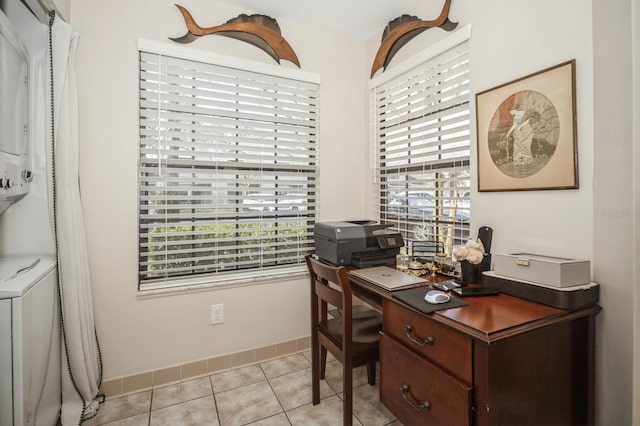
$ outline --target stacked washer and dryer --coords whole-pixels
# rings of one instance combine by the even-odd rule
[[[0,261],[0,426],[48,426],[55,425],[59,417],[61,401],[61,368],[60,355],[61,341],[60,320],[56,274],[56,261],[54,255],[12,255],[11,247],[4,247]],[[29,54],[6,15],[0,9],[0,214],[26,196],[33,176],[29,162],[30,126]],[[0,233],[0,242],[6,243],[7,233]],[[42,176],[46,176],[46,170],[36,170]]]

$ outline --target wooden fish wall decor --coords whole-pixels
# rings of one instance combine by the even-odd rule
[[[451,0],[446,0],[443,8],[438,18],[431,21],[424,21],[415,16],[403,15],[389,22],[383,33],[382,41],[374,60],[371,72],[371,78],[381,68],[386,69],[394,55],[408,42],[413,38],[427,29],[435,27],[439,27],[447,31],[451,31],[457,27],[458,23],[451,22],[448,17]]]
[[[203,28],[197,24],[188,10],[180,5],[176,5],[183,15],[187,28],[187,33],[183,36],[169,39],[179,43],[189,43],[204,35],[215,34],[226,36],[250,43],[264,51],[278,63],[283,59],[287,60],[300,67],[297,56],[287,41],[282,37],[279,26],[276,20],[266,15],[250,15],[242,14],[218,26]]]

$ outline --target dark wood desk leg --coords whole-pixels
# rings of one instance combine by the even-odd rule
[[[314,406],[320,403],[320,386],[321,366],[320,347],[317,329],[314,324],[317,320],[319,312],[318,299],[314,291],[313,284],[311,287],[311,336],[312,358],[312,402]]]

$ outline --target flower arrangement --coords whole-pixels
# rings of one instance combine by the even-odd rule
[[[470,240],[466,243],[464,247],[457,247],[452,250],[452,254],[454,259],[459,262],[466,261],[472,264],[479,264],[482,262],[485,252],[484,246],[482,242],[478,239],[474,240]]]

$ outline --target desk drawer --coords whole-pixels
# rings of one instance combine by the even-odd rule
[[[383,330],[386,335],[394,337],[398,341],[422,356],[435,363],[468,384],[472,384],[472,340],[466,336],[438,323],[424,314],[417,313],[389,300],[385,300],[383,304]]]
[[[380,340],[380,400],[404,425],[445,425],[450,426],[469,425],[471,421],[471,388],[445,372],[433,364],[407,349],[388,336],[382,334]]]

